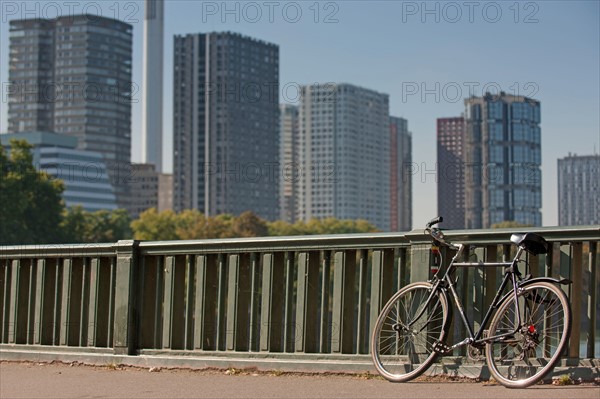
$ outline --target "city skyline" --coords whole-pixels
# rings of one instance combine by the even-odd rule
[[[507,5],[499,22],[476,13],[474,22],[467,20],[466,14],[455,24],[441,11],[437,23],[434,17],[406,12],[406,2],[395,4],[375,2],[332,3],[338,8],[322,9],[317,24],[306,4],[303,19],[294,24],[279,17],[273,22],[252,23],[243,16],[237,21],[228,16],[223,24],[219,16],[207,13],[201,2],[168,2],[165,24],[165,119],[165,169],[169,169],[172,157],[168,144],[172,139],[171,117],[172,77],[172,36],[177,33],[230,30],[277,43],[281,49],[281,86],[318,82],[348,82],[390,94],[390,114],[402,116],[411,121],[413,136],[413,161],[416,167],[413,192],[415,198],[413,227],[418,227],[435,212],[435,151],[435,120],[440,117],[459,114],[470,87],[480,96],[485,84],[493,90],[498,86],[508,92],[520,91],[540,101],[547,117],[542,121],[543,225],[557,224],[555,160],[568,152],[589,153],[600,137],[598,118],[598,4],[594,2],[536,3],[540,9],[534,14],[522,9],[517,19]],[[131,2],[140,5],[134,27],[134,43],[133,82],[141,82],[142,2]],[[140,134],[141,97],[133,105],[133,133],[132,160],[141,161]],[[470,40],[472,51],[464,56],[453,58],[457,53],[454,44],[460,45],[461,40]],[[6,24],[2,22],[2,60],[7,53]],[[7,82],[6,65],[1,65],[2,82]],[[358,21],[364,25],[360,33],[351,31]],[[400,40],[408,33],[419,40]],[[6,126],[5,107],[3,107],[2,126]],[[122,16],[130,16],[128,10],[120,9]],[[456,95],[457,88],[463,91],[461,96]],[[325,23],[326,17],[337,22]],[[572,139],[565,143],[565,133]],[[450,62],[436,63],[441,58]],[[478,68],[478,61],[486,67]]]

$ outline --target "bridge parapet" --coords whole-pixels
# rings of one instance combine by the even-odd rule
[[[148,355],[193,356],[265,356],[293,361],[293,355],[313,354],[321,359],[348,361],[367,358],[371,333],[379,310],[396,290],[412,281],[428,280],[433,266],[428,238],[420,231],[393,233],[159,242],[120,241],[114,244],[25,246],[0,247],[0,349],[39,350],[49,348],[124,356]],[[564,287],[572,303],[573,329],[566,360],[599,359],[597,301],[600,288],[599,226],[572,228],[532,228],[552,243],[551,251],[546,255],[528,256],[524,274],[570,278],[574,284]],[[459,292],[471,320],[479,324],[495,293],[502,270],[465,268],[457,271]],[[516,249],[509,242],[510,234],[523,229],[445,231],[449,241],[469,243],[468,258],[491,261],[511,259]],[[463,335],[462,324],[451,327],[450,339]],[[448,263],[451,255],[442,250],[444,263]],[[456,351],[455,356],[465,356],[464,352]]]

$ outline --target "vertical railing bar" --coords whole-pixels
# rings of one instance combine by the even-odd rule
[[[146,305],[144,298],[144,294],[147,290],[146,277],[147,271],[146,262],[147,256],[140,255],[138,261],[139,272],[138,275],[139,282],[137,286],[139,290],[137,297],[137,304],[139,311],[139,326],[137,333],[137,342],[139,343],[139,347],[142,348],[144,347],[143,333],[145,324],[144,321],[144,312]]]
[[[189,324],[191,323],[190,304],[190,276],[191,278],[190,263],[191,255],[187,254],[184,259],[184,286],[179,288],[184,290],[184,297],[183,310],[184,314],[183,325],[183,340],[182,349],[189,349],[188,344],[188,340],[189,336],[188,332]]]
[[[368,330],[364,329],[369,327],[366,321],[367,312],[366,311],[366,296],[367,258],[368,254],[367,250],[363,249],[359,253],[360,258],[359,263],[359,278],[357,316],[357,336],[355,352],[357,354],[364,353],[364,342],[366,342],[366,336],[368,336]]]
[[[33,319],[35,315],[35,310],[34,308],[36,300],[35,297],[35,282],[34,269],[36,269],[37,261],[35,258],[29,259],[29,273],[28,290],[27,317],[26,324],[25,343],[28,344],[33,343],[34,326],[32,326],[32,321],[35,322]]]
[[[7,343],[8,339],[7,334],[8,336],[9,311],[10,290],[9,281],[9,265],[10,261],[6,260],[4,263],[4,269],[3,267],[4,277],[3,299],[2,306],[3,306],[2,313],[2,320],[0,320],[2,323],[0,327],[0,343]]]
[[[545,269],[544,273],[547,278],[553,275],[552,271],[553,267],[554,259],[554,245],[551,243],[547,252],[545,262]],[[543,348],[545,357],[550,355],[550,344],[549,340],[545,340],[544,343],[544,348]],[[544,328],[551,325],[551,321],[547,313],[544,316]]]
[[[589,280],[588,306],[587,313],[589,322],[587,332],[587,358],[592,360],[595,356],[595,344],[596,334],[597,312],[597,302],[596,304],[597,296],[597,277],[598,269],[600,266],[599,262],[600,258],[597,252],[597,242],[590,241],[589,246],[588,262]]]
[[[274,258],[273,254],[265,253],[263,261],[262,292],[261,306],[260,347],[260,351],[269,351],[271,348],[271,321],[273,316],[271,312],[272,304],[273,277],[273,268]]]
[[[329,333],[329,305],[330,263],[330,252],[326,250],[323,251],[322,270],[322,275],[321,279],[322,283],[321,295],[320,330],[320,338],[319,353],[328,353]]]
[[[256,332],[259,326],[257,318],[258,314],[258,302],[257,298],[258,292],[258,282],[259,280],[257,275],[258,273],[257,253],[253,252],[251,255],[251,287],[250,310],[250,324],[249,351],[259,351],[258,345],[259,343],[256,336]]]
[[[193,326],[192,320],[193,314],[193,308],[192,304],[194,299],[193,296],[193,289],[194,283],[192,278],[193,272],[192,268],[195,263],[195,256],[191,255],[186,255],[185,264],[186,268],[185,273],[185,290],[186,296],[184,308],[185,308],[184,330],[184,349],[193,349],[193,333],[189,333]]]
[[[239,284],[241,263],[240,254],[229,254],[228,259],[229,272],[228,275],[227,303],[226,316],[226,335],[225,337],[226,345],[225,349],[231,351],[236,349],[237,337],[237,318],[239,295]]]
[[[204,329],[203,317],[205,304],[204,299],[204,291],[206,271],[207,255],[200,255],[193,258],[195,261],[195,273],[194,277],[195,281],[194,300],[194,340],[193,349],[201,349]]]
[[[114,317],[115,295],[116,264],[117,259],[115,255],[115,257],[111,257],[110,264],[109,290],[109,309],[108,316],[107,347],[113,346],[113,333]]]
[[[462,287],[466,288],[465,292],[466,298],[470,298],[471,305],[467,309],[468,318],[473,323],[474,331],[478,330],[479,327],[483,318],[483,311],[482,307],[484,299],[483,297],[484,281],[482,276],[483,272],[483,268],[467,268],[464,270],[465,274],[465,280]],[[488,248],[487,247],[479,247],[475,249],[478,261],[483,261],[487,260]]]
[[[163,286],[164,271],[165,265],[165,258],[162,256],[158,256],[156,260],[157,268],[156,266],[155,290],[156,294],[155,298],[154,311],[155,315],[154,319],[155,323],[154,328],[154,348],[160,348],[162,344],[162,321],[163,313],[162,309],[163,305],[163,297],[164,293]]]
[[[86,340],[87,330],[86,315],[87,311],[86,300],[88,296],[89,292],[88,278],[86,277],[89,275],[90,267],[90,258],[85,257],[81,265],[83,269],[81,272],[81,304],[79,310],[79,346],[84,346]]]
[[[173,335],[174,318],[173,314],[174,308],[174,289],[176,261],[175,256],[167,256],[165,262],[165,271],[163,288],[164,290],[163,317],[162,330],[162,348],[173,349],[173,345],[174,333]]]
[[[293,312],[293,297],[294,295],[293,288],[294,280],[293,282],[294,272],[294,252],[285,252],[285,272],[286,276],[285,296],[284,325],[284,352],[291,352],[294,350],[293,345],[294,341],[293,336],[294,334],[293,329],[296,324],[292,322]]]
[[[70,258],[65,258],[63,262],[63,272],[62,287],[61,312],[60,335],[60,345],[69,345],[69,332],[71,316],[69,310],[71,306],[71,288],[72,272],[73,260]]]
[[[570,298],[572,314],[572,325],[570,341],[569,354],[570,358],[578,359],[580,355],[581,322],[582,318],[581,309],[581,304],[583,288],[583,269],[582,258],[583,246],[581,242],[572,243],[571,275],[573,283],[570,288],[571,293]]]
[[[97,332],[98,322],[97,318],[98,306],[98,299],[100,284],[99,286],[100,274],[100,260],[98,257],[91,259],[90,268],[90,285],[88,313],[87,321],[88,319],[87,327],[88,329],[86,346],[97,346]]]
[[[56,268],[55,272],[56,274],[54,292],[54,299],[53,320],[52,343],[54,345],[59,345],[60,341],[60,311],[62,304],[61,305],[62,291],[61,293],[63,275],[62,270],[63,259],[59,258],[56,262]]]
[[[217,301],[218,299],[217,308],[217,334],[216,351],[223,350],[226,348],[226,331],[222,331],[226,328],[226,311],[225,307],[226,299],[226,292],[225,288],[227,275],[226,265],[227,267],[227,259],[223,254],[219,254],[218,259],[218,280]]]

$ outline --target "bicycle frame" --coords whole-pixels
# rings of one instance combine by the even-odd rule
[[[520,246],[514,258],[511,262],[456,262],[462,254],[465,247],[464,244],[457,244],[458,250],[456,254],[452,259],[444,275],[441,279],[435,276],[432,281],[433,285],[432,291],[426,302],[426,305],[409,325],[410,326],[419,319],[438,290],[450,291],[455,306],[458,310],[462,321],[469,335],[466,339],[451,346],[445,348],[445,352],[450,352],[455,349],[465,345],[473,344],[478,345],[513,335],[518,332],[519,327],[521,324],[521,315],[518,306],[518,289],[517,275],[519,275],[517,264],[524,250]],[[486,313],[482,322],[478,330],[474,334],[471,323],[466,314],[462,303],[459,298],[455,287],[456,281],[452,281],[451,276],[458,267],[506,267],[504,277],[490,307]],[[510,280],[512,283],[512,291],[515,298],[515,309],[518,321],[516,330],[514,331],[489,337],[482,337],[484,330],[503,297],[502,293]]]

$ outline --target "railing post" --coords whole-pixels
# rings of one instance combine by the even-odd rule
[[[425,281],[429,280],[430,268],[432,263],[431,246],[431,239],[429,236],[425,236],[421,230],[417,230],[406,235],[410,240],[411,245],[410,250],[411,258],[410,271],[409,269],[410,276],[408,280],[409,283]]]
[[[354,321],[354,286],[356,263],[356,251],[350,250],[348,251],[336,251],[334,257],[334,274],[333,295],[332,318],[331,349],[333,353],[352,353]]]
[[[113,349],[115,354],[123,354],[134,355],[136,352],[137,323],[137,303],[136,305],[137,291],[138,242],[133,240],[123,240],[116,243],[117,262],[116,273],[114,310],[115,312],[113,332]]]

